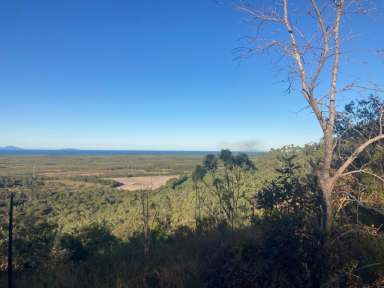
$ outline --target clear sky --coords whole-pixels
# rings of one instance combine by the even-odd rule
[[[0,0],[0,146],[11,145],[32,148],[153,149],[208,150],[225,147],[266,149],[287,144],[302,144],[320,139],[320,130],[309,111],[297,113],[305,104],[299,92],[285,94],[285,74],[277,71],[268,55],[256,56],[240,61],[235,61],[236,54],[233,50],[241,45],[240,38],[252,34],[254,27],[230,5],[211,0],[107,0]],[[379,13],[369,19],[353,19],[347,28],[355,27],[357,39],[367,47],[384,48],[384,32],[383,1],[375,0]],[[346,77],[354,73],[359,77],[363,74],[371,80],[383,81],[383,60],[364,53],[364,64],[350,59]],[[360,46],[352,44],[352,48],[362,51]]]

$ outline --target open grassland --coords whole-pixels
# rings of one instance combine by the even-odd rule
[[[123,177],[153,175],[172,175],[186,173],[192,171],[196,164],[202,161],[203,155],[187,155],[116,155],[96,156],[92,155],[72,156],[4,156],[0,156],[0,176],[14,176],[31,175],[42,176],[52,178],[67,178],[77,176]]]

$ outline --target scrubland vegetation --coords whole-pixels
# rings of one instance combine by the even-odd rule
[[[16,287],[384,287],[384,235],[382,231],[384,220],[384,155],[381,141],[357,156],[353,164],[364,167],[366,173],[352,173],[338,182],[332,200],[334,211],[332,229],[327,233],[322,227],[321,194],[312,168],[322,158],[322,143],[309,144],[303,147],[288,146],[265,153],[251,156],[226,150],[203,157],[198,156],[166,160],[163,156],[140,157],[134,160],[138,168],[131,175],[156,174],[165,169],[170,173],[178,173],[181,177],[169,181],[165,186],[153,191],[125,191],[117,188],[116,183],[104,176],[115,176],[103,162],[114,158],[91,159],[86,156],[75,159],[61,158],[58,162],[58,175],[48,175],[40,168],[34,175],[22,168],[11,175],[1,177],[1,232],[0,253],[1,285],[6,286],[8,205],[10,192],[15,193],[14,229],[14,275]],[[376,110],[384,103],[372,96],[366,100],[347,105],[343,118],[338,119],[336,137],[340,136],[336,150],[341,154],[349,152],[351,145],[363,135],[369,135],[379,128]],[[95,164],[99,174],[86,176],[83,171],[72,168],[85,162]],[[132,162],[119,160],[120,169],[114,170],[117,175],[124,175]],[[36,166],[55,163],[57,159],[41,157],[33,159]],[[30,159],[7,157],[1,163],[21,163]],[[61,173],[67,169],[72,173]]]

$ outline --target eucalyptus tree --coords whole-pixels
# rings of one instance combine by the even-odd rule
[[[208,193],[217,199],[218,211],[213,211],[212,207],[208,207],[211,212],[218,217],[219,222],[223,220],[231,225],[232,231],[236,224],[240,224],[240,214],[242,207],[245,213],[246,195],[253,192],[252,182],[250,178],[252,174],[256,169],[254,164],[245,153],[239,153],[235,156],[230,150],[222,150],[218,156],[209,153],[205,158],[202,165],[198,165],[193,173],[192,178],[196,184],[200,182]]]
[[[258,43],[255,47],[245,48],[246,53],[253,52],[264,52],[273,49],[278,55],[280,59],[285,59],[288,71],[289,92],[295,79],[309,109],[313,112],[323,134],[322,145],[323,154],[321,162],[314,167],[321,193],[322,201],[322,225],[325,232],[329,232],[332,226],[333,216],[333,203],[335,187],[339,180],[352,172],[351,167],[359,156],[371,145],[384,139],[383,129],[378,130],[376,134],[356,143],[351,153],[335,165],[334,159],[337,155],[334,150],[338,143],[335,134],[335,128],[337,116],[337,103],[340,93],[362,88],[375,89],[377,87],[363,87],[354,81],[341,83],[339,75],[341,69],[345,62],[340,62],[344,51],[343,40],[349,36],[345,30],[347,21],[357,14],[364,14],[368,12],[363,0],[312,0],[300,1],[279,0],[267,2],[257,1],[254,6],[248,2],[239,4],[237,8],[255,20],[256,26],[256,35],[250,38],[254,42]],[[383,124],[383,110],[381,109],[377,119],[381,128]],[[352,169],[357,172],[361,169]]]

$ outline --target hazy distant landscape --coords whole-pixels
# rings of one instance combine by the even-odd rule
[[[82,149],[69,148],[57,149],[26,149],[14,146],[8,146],[6,147],[0,147],[0,155],[47,155],[56,156],[65,155],[69,156],[80,155],[188,155],[204,155],[212,151],[208,151],[170,150],[102,150],[94,149],[90,150]],[[249,152],[252,154],[262,152]]]

